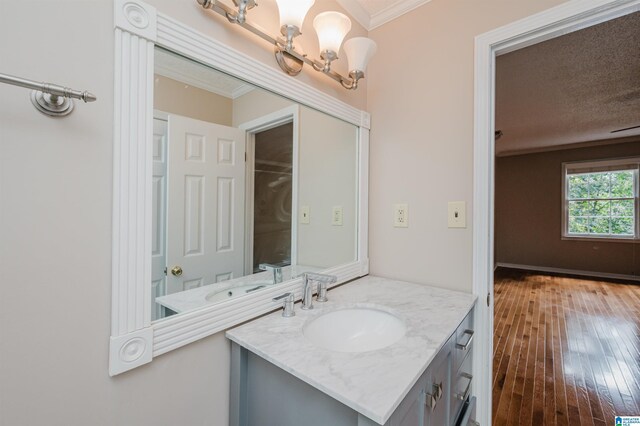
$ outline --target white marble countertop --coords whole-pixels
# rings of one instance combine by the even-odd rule
[[[206,297],[212,293],[216,293],[247,285],[263,286],[266,287],[273,286],[273,273],[269,271],[265,271],[229,280],[202,286],[192,289],[158,297],[155,299],[157,303],[168,308],[177,313],[187,312],[216,302],[207,301]],[[299,276],[305,272],[317,272],[327,268],[322,268],[308,265],[282,266],[283,282],[290,280]]]
[[[300,304],[296,303],[296,316],[284,319],[279,311],[225,332],[228,338],[374,421],[384,425],[470,310],[475,302],[475,295],[372,276],[368,276],[328,291],[329,302],[323,303],[314,302],[315,309],[307,311],[300,309]],[[305,323],[326,312],[351,307],[376,307],[394,314],[405,322],[406,334],[402,339],[390,346],[379,350],[356,353],[336,352],[319,348],[305,338],[302,331]]]

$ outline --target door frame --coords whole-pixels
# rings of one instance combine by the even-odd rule
[[[473,391],[478,400],[477,420],[484,425],[492,425],[492,404],[493,312],[494,230],[495,112],[495,56],[510,52],[640,10],[640,0],[572,0],[555,7],[477,36],[475,40],[474,99],[474,136],[473,231],[473,293],[479,297],[475,312],[475,328],[477,336],[473,370],[477,373]]]
[[[297,242],[298,220],[298,184],[299,162],[299,105],[290,106],[241,124],[237,127],[246,131],[246,164],[245,171],[246,175],[245,208],[245,274],[253,274],[253,245],[254,223],[254,189],[255,153],[255,134],[290,122],[293,123],[292,181],[291,237],[291,265],[297,265]]]

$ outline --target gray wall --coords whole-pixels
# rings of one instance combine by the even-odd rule
[[[497,158],[496,164],[495,225],[495,258],[496,262],[630,275],[640,275],[640,244],[627,242],[602,242],[567,240],[561,240],[562,188],[562,162],[602,159],[640,155],[640,141],[586,148],[562,150]]]

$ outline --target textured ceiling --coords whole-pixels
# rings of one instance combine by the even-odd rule
[[[640,128],[612,134],[613,130],[640,125],[640,11],[632,14],[553,39],[500,56],[496,60],[496,130],[501,130],[504,134],[496,143],[496,153],[504,155],[515,152],[551,149],[560,145],[590,142],[640,135]]]

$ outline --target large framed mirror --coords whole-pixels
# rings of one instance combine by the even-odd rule
[[[110,375],[115,375],[151,361],[156,356],[279,308],[273,298],[288,292],[301,296],[301,274],[310,271],[336,275],[337,285],[368,273],[367,234],[367,208],[369,115],[253,59],[162,14],[143,2],[116,0],[115,5],[115,93],[112,333],[110,345]]]
[[[357,213],[358,129],[355,125],[285,98],[157,46],[154,52],[154,103],[152,193],[152,320],[159,320],[271,288],[308,272],[319,272],[356,261]]]

